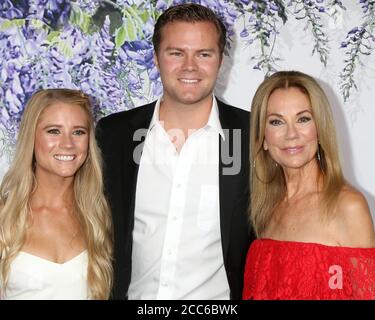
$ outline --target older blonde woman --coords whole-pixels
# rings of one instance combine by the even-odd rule
[[[245,282],[243,295],[244,299],[375,299],[375,232],[370,212],[364,196],[345,181],[340,164],[333,120],[329,104],[324,92],[313,78],[300,72],[287,71],[276,73],[262,83],[258,89],[252,103],[251,136],[251,213],[250,218],[259,239],[252,244],[248,252],[245,273]]]
[[[112,249],[110,213],[102,188],[101,157],[95,140],[93,124],[88,97],[80,91],[64,89],[50,89],[39,91],[33,95],[27,104],[21,123],[14,160],[1,185],[0,192],[0,254],[0,290],[3,299],[105,299],[109,297],[112,281]]]

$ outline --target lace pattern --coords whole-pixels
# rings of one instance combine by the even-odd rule
[[[244,280],[243,299],[302,299],[306,300],[325,299],[334,300],[375,299],[375,248],[355,248],[328,246],[320,244],[273,240],[269,239],[259,239],[253,242],[248,252]]]

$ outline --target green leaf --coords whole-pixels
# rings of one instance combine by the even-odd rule
[[[139,16],[142,20],[145,24],[146,23],[150,17],[150,13],[147,11],[143,11],[143,12],[139,14]]]
[[[129,36],[129,40],[131,41],[144,37],[143,30],[143,26],[149,18],[150,13],[147,11],[132,7],[133,6],[127,6],[123,11],[123,21],[125,21],[127,28],[127,29]]]
[[[4,20],[2,24],[0,26],[0,31],[4,31],[9,29],[13,27],[20,27],[24,25],[25,23],[25,19],[15,19],[11,20]]]
[[[89,34],[93,33],[95,28],[93,26],[93,22],[91,16],[90,16],[79,8],[79,7],[74,6],[70,17],[70,22],[74,25],[78,26],[84,33]]]
[[[126,22],[126,28],[128,36],[128,41],[133,41],[137,39],[137,36],[136,27],[132,20],[133,19],[127,19]]]
[[[63,55],[69,59],[73,57],[73,51],[71,45],[68,41],[64,40],[62,40],[58,42],[57,48]]]
[[[53,31],[49,33],[46,39],[48,43],[52,43],[50,44],[57,42],[60,35],[60,31]]]
[[[31,24],[34,28],[39,29],[43,29],[45,26],[44,22],[38,19],[31,19]]]
[[[92,29],[91,27],[92,23],[91,22],[91,18],[88,14],[84,13],[83,15],[83,19],[82,23],[81,28],[85,34],[90,33],[91,29]]]
[[[13,22],[9,20],[5,20],[0,26],[0,31],[4,31],[9,29],[13,27],[14,26]]]
[[[122,26],[116,30],[115,39],[116,48],[120,48],[125,42],[126,41],[127,33],[125,26],[124,25]]]

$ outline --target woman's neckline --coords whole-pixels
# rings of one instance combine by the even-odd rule
[[[287,240],[283,240],[268,238],[259,238],[255,240],[258,241],[272,242],[280,244],[286,243],[285,244],[299,245],[303,245],[310,246],[308,245],[314,246],[318,246],[330,249],[339,249],[356,250],[360,249],[367,250],[375,250],[375,247],[354,247],[335,245],[329,245],[321,243],[315,242],[305,241],[307,242],[301,241]]]
[[[87,249],[84,250],[72,258],[62,263],[58,263],[50,260],[28,252],[24,251],[20,251],[19,253],[32,257],[36,259],[44,261],[51,264],[56,265],[63,266],[69,264],[73,262],[83,255],[87,252]]]

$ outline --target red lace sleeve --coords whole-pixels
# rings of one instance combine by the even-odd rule
[[[375,300],[375,248],[372,254],[359,256],[354,256],[354,255],[349,258],[348,268],[348,272],[351,286],[353,291],[352,296],[353,299],[358,299]]]
[[[328,246],[312,243],[292,242],[267,239],[260,239],[253,242],[248,252],[245,271],[243,299],[343,299],[347,300],[358,299],[375,299],[375,248],[351,248]]]

